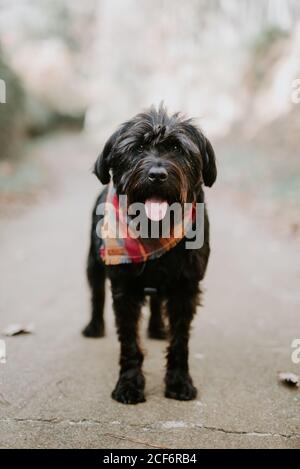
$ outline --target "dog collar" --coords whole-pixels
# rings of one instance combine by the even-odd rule
[[[159,258],[178,244],[182,240],[192,223],[194,216],[194,203],[190,208],[183,220],[180,220],[180,224],[175,225],[170,231],[171,233],[170,237],[166,237],[147,238],[137,237],[132,228],[127,213],[120,204],[118,195],[111,181],[108,188],[104,209],[104,215],[98,228],[101,240],[101,246],[99,252],[99,256],[106,265],[117,265],[129,263],[138,263],[145,262]],[[118,229],[115,231],[116,225]]]

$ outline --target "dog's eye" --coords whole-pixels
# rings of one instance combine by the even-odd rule
[[[138,145],[136,149],[138,153],[142,153],[144,150],[144,145],[140,144],[141,145]]]
[[[176,153],[180,152],[180,148],[179,145],[175,144],[174,146],[173,144],[173,151]]]

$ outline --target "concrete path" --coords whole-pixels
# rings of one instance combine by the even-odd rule
[[[142,325],[142,342],[146,351],[145,368],[147,387],[147,403],[136,406],[125,406],[111,400],[110,394],[117,377],[118,345],[113,323],[110,295],[106,304],[107,334],[104,339],[90,340],[82,338],[79,332],[89,317],[89,302],[84,269],[88,244],[90,211],[99,186],[89,170],[96,156],[95,149],[77,135],[56,137],[37,145],[35,149],[47,170],[53,188],[39,197],[36,203],[25,209],[3,214],[0,220],[0,247],[1,253],[0,328],[15,322],[35,322],[36,334],[6,338],[8,356],[7,363],[0,365],[0,447],[69,448],[73,447],[90,448],[300,448],[300,391],[287,388],[277,383],[277,371],[293,371],[300,374],[300,366],[291,362],[291,342],[300,336],[300,270],[299,247],[295,240],[279,238],[232,203],[218,187],[208,192],[208,202],[212,226],[212,255],[206,280],[204,303],[194,323],[190,351],[191,371],[200,394],[196,401],[184,403],[163,398],[163,382],[165,343],[146,339],[144,318]]]

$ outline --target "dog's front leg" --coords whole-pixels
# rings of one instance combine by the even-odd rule
[[[191,322],[196,310],[197,300],[197,294],[193,294],[181,291],[172,295],[167,304],[167,310],[169,318],[170,328],[170,342],[167,355],[167,368],[165,380],[166,385],[165,394],[166,397],[180,400],[190,400],[195,398],[197,394],[197,390],[194,386],[189,373],[188,358],[188,346],[190,326]]]
[[[113,302],[116,319],[117,330],[121,348],[120,353],[120,373],[118,381],[112,395],[113,399],[125,404],[135,404],[145,401],[144,393],[145,381],[142,371],[143,355],[138,342],[138,321],[140,316],[141,306],[141,299],[136,297],[130,292],[113,289]]]

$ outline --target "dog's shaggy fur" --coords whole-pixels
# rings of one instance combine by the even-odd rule
[[[190,326],[198,304],[200,292],[199,283],[204,277],[210,252],[209,241],[209,223],[206,209],[204,220],[204,243],[200,250],[185,250],[185,239],[159,258],[142,264],[125,264],[114,266],[105,266],[99,257],[99,250],[101,242],[96,233],[96,225],[99,219],[96,213],[96,206],[105,200],[107,189],[104,189],[97,200],[94,210],[87,273],[92,295],[92,319],[82,333],[88,337],[100,337],[104,335],[103,309],[104,305],[104,285],[106,276],[110,278],[117,329],[121,347],[120,360],[120,375],[112,396],[117,401],[128,404],[134,404],[145,401],[144,391],[145,381],[142,369],[143,355],[138,338],[138,324],[142,305],[145,300],[145,288],[157,289],[157,294],[150,298],[151,314],[148,329],[149,336],[156,339],[166,337],[162,314],[163,308],[168,319],[169,345],[167,355],[167,367],[165,381],[165,397],[188,401],[196,397],[197,391],[189,374],[188,359],[188,343]],[[210,187],[215,181],[217,175],[214,151],[209,141],[191,120],[183,118],[178,114],[169,116],[163,106],[158,109],[152,108],[126,122],[110,137],[96,163],[94,172],[104,185],[109,183],[112,174],[113,182],[118,194],[127,194],[129,202],[143,202],[150,197],[158,197],[169,202],[204,202],[203,184]],[[154,167],[164,167],[168,175],[167,179],[158,183],[149,178],[149,170]]]

